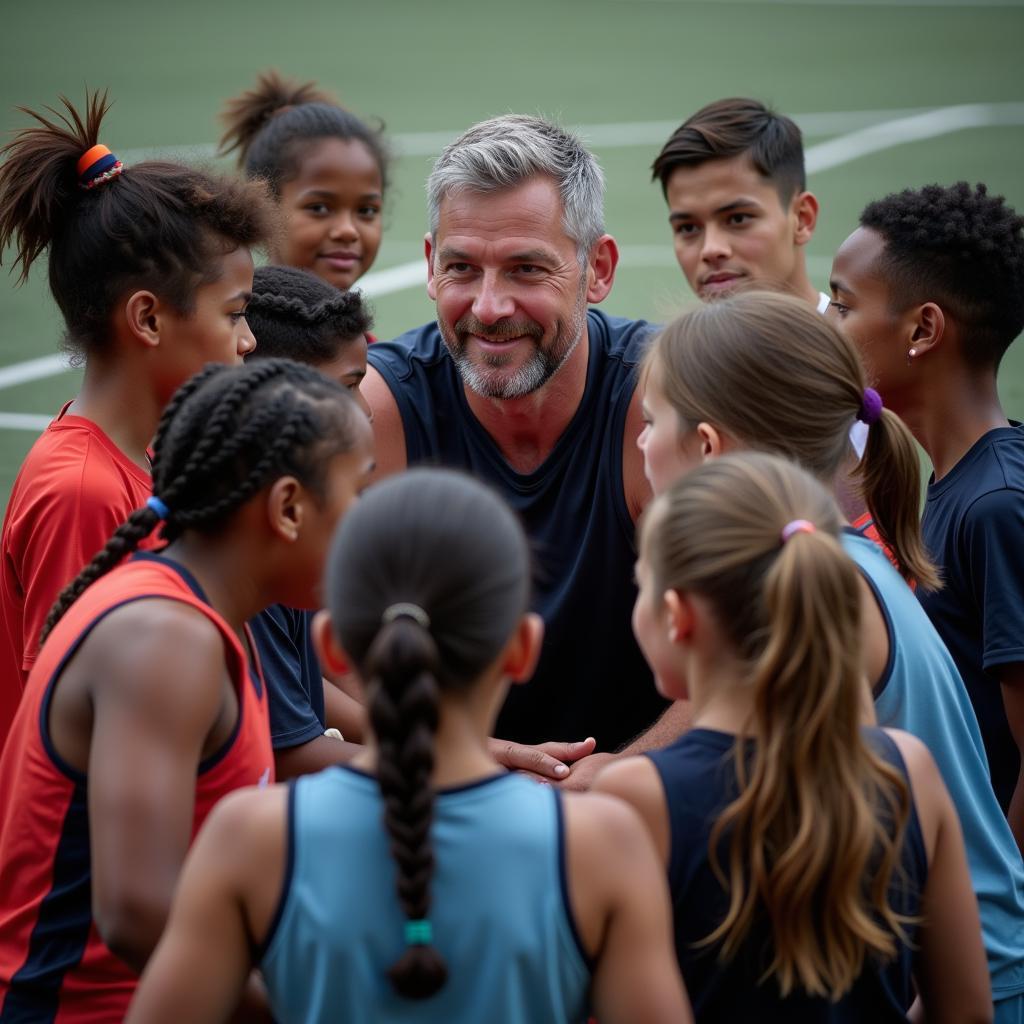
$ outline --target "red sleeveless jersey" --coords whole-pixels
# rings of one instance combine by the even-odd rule
[[[64,667],[95,625],[122,604],[151,597],[178,600],[203,612],[222,635],[228,672],[238,696],[239,718],[231,737],[220,751],[197,767],[192,837],[221,796],[243,786],[273,782],[274,768],[265,689],[259,669],[250,674],[244,650],[230,626],[207,604],[197,583],[185,569],[159,556],[142,554],[112,570],[84,592],[53,630],[34,665],[0,764],[0,1022],[113,1022],[124,1018],[138,979],[134,972],[104,945],[92,919],[87,777],[67,765],[53,747],[47,724],[50,703]]]

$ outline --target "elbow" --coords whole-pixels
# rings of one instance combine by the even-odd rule
[[[137,973],[141,974],[155,948],[167,918],[167,908],[155,908],[150,900],[136,900],[120,899],[115,906],[94,907],[94,919],[99,936],[110,951],[126,963]]]

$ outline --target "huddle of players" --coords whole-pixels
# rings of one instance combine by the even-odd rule
[[[820,317],[801,254],[816,220],[795,125],[749,101],[727,101],[702,110],[676,132],[655,163],[670,209],[680,266],[702,299],[732,292],[747,279],[797,296],[739,295],[689,313],[659,335],[642,366],[644,471],[657,496],[641,532],[634,631],[664,696],[688,707],[693,728],[667,750],[611,766],[596,785],[635,805],[654,845],[618,803],[596,795],[568,798],[497,771],[486,742],[509,682],[531,677],[543,627],[528,610],[529,559],[520,526],[484,488],[440,470],[404,473],[353,504],[374,459],[367,418],[341,387],[275,358],[186,377],[208,360],[228,362],[252,350],[242,311],[303,340],[345,335],[346,346],[305,355],[356,386],[365,369],[366,317],[356,299],[282,267],[251,272],[250,247],[268,238],[269,201],[261,189],[170,166],[143,165],[67,188],[67,169],[96,143],[102,110],[95,104],[43,179],[38,150],[8,148],[0,232],[18,240],[23,272],[48,247],[52,290],[87,361],[83,391],[59,421],[119,454],[96,541],[61,582],[114,534],[49,614],[2,764],[0,1019],[120,1019],[163,928],[187,847],[222,792],[273,778],[264,685],[253,652],[306,665],[288,750],[303,750],[302,771],[351,758],[354,750],[322,735],[325,722],[362,724],[359,703],[329,684],[320,708],[309,680],[355,668],[366,683],[370,724],[353,769],[226,801],[203,832],[184,875],[178,904],[131,1019],[225,1019],[259,965],[279,1019],[314,1019],[320,1011],[411,1020],[410,998],[438,1021],[500,1006],[514,1019],[579,1019],[591,994],[603,1020],[686,1020],[668,939],[667,908],[674,906],[676,954],[700,1020],[783,1003],[788,1020],[908,1009],[917,989],[928,1019],[985,1019],[1018,1011],[1024,984],[1024,872],[1001,806],[1021,836],[1013,727],[1020,661],[1013,542],[1020,522],[1021,436],[999,410],[994,370],[1024,321],[1021,219],[981,188],[925,189],[872,204],[834,262],[833,314],[862,356]],[[826,489],[850,471],[848,433],[855,419],[865,424],[863,533],[874,528],[921,604],[869,541],[846,530]],[[285,137],[246,154],[283,206],[293,198],[319,216]],[[889,409],[902,415],[937,467],[923,530],[946,584],[940,588],[916,523],[917,463],[907,432]],[[325,945],[366,950],[364,959],[311,986],[305,973]],[[323,261],[347,288],[376,254],[354,243]],[[897,724],[927,742],[940,770],[910,736],[862,727],[865,668],[881,725]],[[382,151],[354,136],[379,176],[359,185],[364,214],[383,197]],[[307,655],[305,607],[329,606],[312,631],[319,659]],[[295,108],[323,136],[324,105],[310,97]],[[749,448],[785,455],[812,475],[772,457],[734,454]],[[510,966],[517,941],[531,949],[525,965]],[[139,230],[147,210],[165,234]],[[529,971],[553,963],[544,987]],[[46,454],[59,474],[60,437]],[[109,313],[130,292],[124,318]]]

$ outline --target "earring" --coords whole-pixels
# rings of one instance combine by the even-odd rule
[[[908,350],[907,361],[908,365],[910,365],[913,358],[915,358],[917,353],[915,347]]]

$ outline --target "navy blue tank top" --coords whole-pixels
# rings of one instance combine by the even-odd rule
[[[737,796],[733,735],[705,729],[693,729],[664,750],[648,753],[662,780],[669,814],[671,837],[669,880],[672,895],[676,952],[696,1018],[701,1021],[792,1022],[796,1024],[850,1024],[906,1021],[906,1011],[914,1000],[912,949],[899,943],[897,957],[883,966],[871,960],[849,992],[836,1003],[798,991],[783,999],[773,978],[757,983],[771,961],[771,931],[767,920],[756,920],[740,953],[728,964],[717,961],[718,946],[696,947],[726,916],[729,898],[708,861],[711,829],[724,808]],[[916,811],[912,806],[904,838],[901,867],[906,876],[893,880],[889,904],[901,914],[917,915],[927,874],[927,857]],[[879,728],[863,730],[873,749],[907,776],[903,759],[892,739]],[[719,849],[719,863],[727,870],[730,845],[726,836]],[[907,936],[913,943],[916,928],[906,925]]]
[[[625,418],[636,384],[636,366],[653,329],[644,322],[612,318],[594,309],[588,311],[589,358],[585,391],[577,412],[544,462],[533,472],[524,475],[514,471],[469,408],[460,376],[434,323],[370,348],[369,361],[390,387],[402,416],[409,465],[430,463],[462,469],[496,488],[519,514],[532,543],[536,562],[534,608],[545,620],[546,634],[538,669],[529,684],[512,687],[496,726],[497,736],[526,743],[596,737],[599,750],[615,750],[646,729],[665,707],[630,629],[634,597],[635,529],[625,500],[622,467]]]

